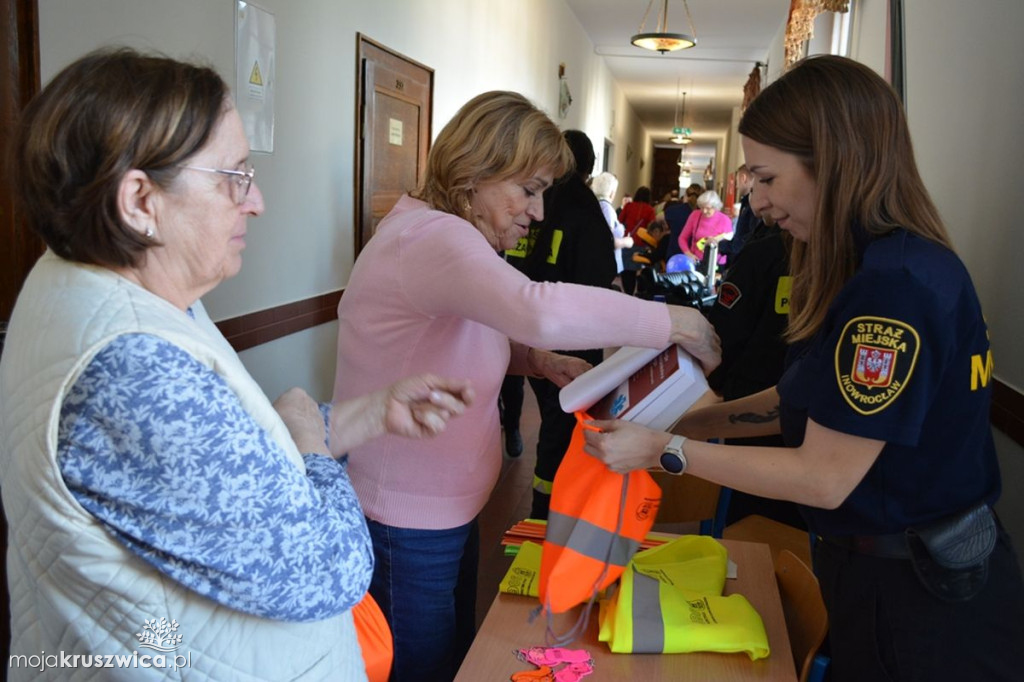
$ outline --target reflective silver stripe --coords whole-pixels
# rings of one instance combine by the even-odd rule
[[[657,579],[644,575],[631,566],[633,580],[632,619],[632,653],[663,653],[665,644],[665,632],[660,600],[659,589],[660,583]]]
[[[581,519],[549,511],[545,541],[568,548],[597,561],[611,565],[625,567],[638,550],[640,543],[635,540],[621,536]]]

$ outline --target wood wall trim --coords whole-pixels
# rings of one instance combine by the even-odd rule
[[[993,393],[991,415],[991,422],[993,426],[1003,432],[1018,444],[1024,447],[1024,394],[1005,384],[997,379],[993,379]]]
[[[340,289],[301,300],[216,322],[218,328],[235,350],[239,352],[318,325],[337,320],[337,307],[344,290]]]

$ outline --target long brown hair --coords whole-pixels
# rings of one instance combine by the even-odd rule
[[[556,179],[574,167],[573,158],[561,132],[546,114],[518,93],[505,91],[489,91],[477,96],[462,106],[437,137],[429,153],[423,181],[412,195],[426,202],[433,208],[470,220],[469,201],[474,183],[482,181],[500,181],[532,174],[544,168],[550,169]]]
[[[870,68],[844,57],[822,56],[804,59],[761,92],[744,114],[739,125],[740,135],[800,158],[817,182],[815,224],[806,243],[794,240],[790,258],[793,281],[787,337],[792,341],[809,338],[821,327],[829,305],[856,270],[858,258],[854,229],[862,229],[869,235],[882,235],[900,227],[952,249],[951,241],[918,172],[903,107],[894,90]]]

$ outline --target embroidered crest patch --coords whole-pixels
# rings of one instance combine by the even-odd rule
[[[911,326],[897,320],[872,317],[857,317],[848,322],[839,338],[835,354],[836,370],[838,385],[847,403],[859,413],[866,415],[877,413],[892,404],[909,381],[913,372],[920,346],[919,336]]]
[[[731,309],[742,296],[742,293],[738,287],[731,282],[724,282],[720,288],[718,298],[718,303],[727,309]]]

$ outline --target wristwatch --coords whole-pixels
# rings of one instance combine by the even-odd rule
[[[673,475],[682,475],[685,471],[687,467],[687,460],[683,450],[683,445],[687,439],[679,435],[674,435],[665,447],[660,459],[660,465],[663,471]]]

